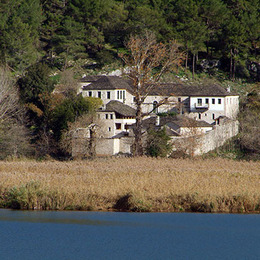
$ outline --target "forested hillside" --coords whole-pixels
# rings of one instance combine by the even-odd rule
[[[140,34],[147,29],[155,33],[159,41],[166,42],[175,38],[181,45],[186,54],[186,60],[183,65],[189,68],[194,72],[203,70],[214,75],[214,68],[219,68],[229,74],[230,78],[234,80],[237,77],[253,81],[259,80],[259,66],[260,7],[259,0],[124,0],[14,0],[12,1],[0,1],[0,40],[1,62],[8,65],[11,69],[21,75],[29,66],[37,61],[44,59],[54,68],[63,69],[71,65],[73,61],[83,61],[79,65],[86,64],[86,59],[93,59],[101,66],[118,59],[117,53],[124,48],[124,43],[128,38],[130,34],[136,33]]]

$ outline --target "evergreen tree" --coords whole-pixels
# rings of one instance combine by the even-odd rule
[[[150,129],[148,132],[146,148],[146,151],[149,156],[156,157],[166,157],[168,156],[170,152],[172,147],[171,146],[169,143],[170,137],[167,135],[165,127],[161,129],[157,130],[158,131]]]
[[[223,26],[222,42],[221,42],[223,55],[229,58],[229,63],[230,79],[235,80],[236,69],[239,62],[241,64],[248,54],[248,50],[246,40],[247,35],[246,34],[246,25],[244,24],[243,17],[247,10],[247,6],[245,5],[246,1],[244,0],[238,0],[232,1],[226,0],[227,5],[229,9],[229,13],[228,18]]]
[[[163,15],[163,11],[160,7],[160,4],[155,1],[139,1],[134,4],[129,0],[126,4],[126,8],[129,13],[128,21],[129,29],[129,34],[131,33],[140,34],[147,30],[153,31],[158,39],[158,40],[163,41],[168,41],[171,37],[170,30]],[[137,3],[140,2],[140,4]]]
[[[206,44],[207,50],[207,54],[210,55],[209,50],[211,47],[211,56],[213,55],[213,51],[219,50],[221,47],[219,43],[219,37],[222,33],[222,27],[224,23],[224,22],[228,17],[228,11],[226,6],[223,2],[222,0],[205,0],[200,3],[199,8],[199,15],[203,20],[204,24],[206,25],[207,39]]]
[[[128,31],[128,23],[127,25],[128,12],[125,8],[124,4],[122,3],[118,3],[113,1],[109,7],[107,9],[102,18],[103,19],[102,30],[104,34],[105,39],[104,39],[106,43],[108,43],[114,47],[119,48],[124,46],[124,41],[127,35]]]
[[[17,70],[21,72],[31,64],[35,62],[40,57],[39,50],[39,38],[38,31],[40,27],[42,19],[40,3],[39,0],[29,1],[31,0],[16,0],[12,1],[1,1],[0,6],[0,14],[1,18],[0,27],[0,45],[1,61],[6,64],[14,70]]]
[[[26,104],[31,103],[39,108],[39,109],[43,110],[44,109],[44,105],[42,102],[42,98],[45,94],[49,94],[53,91],[54,87],[54,85],[49,76],[50,74],[50,69],[43,63],[38,63],[33,65],[28,69],[26,74],[17,81],[20,91],[20,97],[22,101],[22,102]]]
[[[65,0],[52,0],[44,1],[46,0],[41,0],[42,4],[42,7],[44,15],[44,19],[43,23],[41,27],[41,37],[42,47],[46,53],[46,57],[52,59],[53,59],[56,53],[57,43],[57,35],[59,28],[60,30],[62,19],[63,21],[63,16],[67,6]]]
[[[88,100],[87,98],[84,98],[80,95],[71,94],[70,96],[65,99],[62,103],[57,106],[56,107],[53,112],[51,127],[54,133],[54,138],[55,136],[56,141],[59,141],[61,137],[62,133],[63,130],[67,130],[68,128],[68,124],[69,122],[73,122],[79,117],[91,110],[91,104]]]
[[[195,60],[198,55],[198,52],[204,50],[206,39],[207,41],[206,27],[199,15],[199,7],[194,0],[177,0],[176,3],[177,12],[178,14],[176,28],[177,32],[177,36],[184,46],[186,51],[186,69],[188,64],[188,54],[191,53],[192,55],[192,72],[194,78],[195,68]]]

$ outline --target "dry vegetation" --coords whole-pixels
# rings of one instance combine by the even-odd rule
[[[235,161],[222,159],[208,160],[197,159],[193,160],[183,159],[156,159],[144,157],[140,158],[124,158],[102,159],[87,161],[57,162],[53,161],[39,162],[31,161],[9,162],[0,162],[0,205],[4,207],[28,209],[53,209],[62,210],[66,209],[89,210],[116,210],[139,211],[165,211],[228,212],[260,212],[260,162]]]

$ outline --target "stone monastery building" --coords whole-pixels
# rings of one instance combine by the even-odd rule
[[[235,120],[239,110],[239,96],[227,90],[216,84],[206,85],[190,85],[171,83],[162,83],[146,96],[142,109],[147,115],[144,119],[144,132],[150,127],[158,128],[165,127],[173,142],[178,144],[175,149],[179,149],[184,147],[183,143],[187,143],[187,137],[196,136],[196,139],[201,139],[192,153],[195,155],[210,151],[221,145],[228,139],[237,134],[238,130],[238,122]],[[131,147],[133,143],[133,133],[132,129],[135,123],[135,113],[134,90],[132,86],[131,81],[119,76],[86,76],[81,80],[79,91],[84,97],[94,97],[102,99],[103,105],[97,113],[99,118],[103,124],[103,129],[96,146],[96,152],[100,155],[114,155],[120,153],[124,153],[131,154]],[[76,141],[74,147],[73,152],[75,156],[80,153],[80,140],[83,138],[88,138],[88,127],[84,130],[78,131],[75,137]],[[174,113],[178,115],[174,117],[163,117],[159,115],[172,114]],[[185,151],[189,152],[190,148],[186,146]],[[158,106],[162,101],[162,105]]]

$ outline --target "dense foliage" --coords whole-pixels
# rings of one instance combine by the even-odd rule
[[[0,1],[0,42],[1,62],[6,64],[16,71],[23,72],[28,66],[41,59],[47,59],[50,64],[59,68],[66,68],[74,61],[91,57],[102,63],[111,63],[117,56],[117,52],[124,47],[124,43],[131,33],[141,33],[147,29],[155,33],[159,41],[166,42],[174,38],[179,41],[186,52],[186,66],[191,68],[194,74],[200,67],[198,61],[202,59],[218,60],[218,66],[230,74],[230,78],[241,77],[259,80],[259,67],[256,74],[259,59],[260,11],[260,5],[258,0],[207,0],[202,1],[194,0],[104,0],[100,1],[88,0],[50,0],[46,1],[40,0],[31,1],[27,0],[17,0],[13,1]],[[202,69],[208,70],[208,67],[202,66]]]
[[[170,137],[167,135],[166,130],[165,128],[161,128],[163,129],[155,130],[150,129],[148,132],[147,140],[147,144],[146,149],[147,155],[154,157],[168,157],[172,149],[171,145],[169,143]]]

